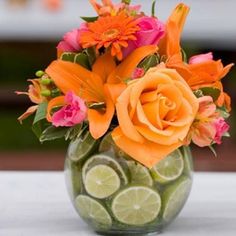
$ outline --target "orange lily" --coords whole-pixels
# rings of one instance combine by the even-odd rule
[[[39,80],[40,79],[33,79],[31,80],[27,80],[30,81],[32,83],[29,87],[28,92],[22,92],[16,91],[16,94],[19,95],[27,95],[33,103],[38,104],[39,104],[45,101],[47,99],[41,95],[41,86]],[[37,111],[38,107],[38,105],[34,105],[34,106],[29,107],[24,114],[21,115],[18,119],[21,124],[23,120],[27,118],[35,112]]]
[[[166,33],[165,37],[161,40],[159,47],[159,51],[161,55],[166,55],[167,57],[167,66],[171,67],[176,64],[182,63],[182,56],[180,43],[181,33],[182,33],[185,22],[190,9],[189,7],[182,3],[181,3],[176,6],[176,7],[168,19],[167,23],[166,24]]]
[[[89,128],[92,136],[97,139],[105,134],[109,127],[115,111],[115,104],[116,99],[126,87],[124,82],[126,78],[129,78],[134,70],[141,61],[150,54],[154,54],[158,49],[154,46],[146,46],[139,48],[129,55],[122,63],[117,66],[112,56],[108,52],[98,58],[93,66],[92,71],[90,71],[79,65],[71,62],[66,62],[61,60],[57,60],[51,63],[51,65],[46,69],[46,73],[50,76],[58,88],[65,94],[70,91],[72,91],[83,99],[88,103],[99,103],[103,102],[105,104],[105,108],[98,110],[88,109]],[[58,97],[51,100],[48,105],[47,118],[50,123],[51,120],[51,112],[54,106],[64,105],[63,97]]]

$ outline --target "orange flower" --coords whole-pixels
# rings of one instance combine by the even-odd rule
[[[20,92],[16,91],[16,94],[19,95],[25,95],[29,96],[30,99],[33,103],[38,104],[39,104],[45,101],[46,98],[41,95],[41,87],[39,79],[31,79],[33,80],[28,80],[33,84],[29,85],[29,87],[28,92]],[[35,105],[28,108],[26,112],[19,117],[18,120],[19,120],[21,124],[23,120],[27,118],[37,110],[38,106],[39,105]]]
[[[169,61],[171,66],[172,65],[177,64],[177,65],[182,63],[182,56],[180,42],[181,35],[187,16],[189,12],[189,7],[182,3],[181,3],[177,5],[168,19],[166,25],[166,32],[165,36],[161,41],[159,45],[159,50],[161,55],[163,55],[167,56],[167,62]]]
[[[116,66],[114,59],[108,52],[98,58],[93,66],[92,72],[77,64],[60,60],[54,61],[46,70],[46,72],[54,82],[59,89],[65,94],[68,92],[72,91],[83,99],[88,103],[98,103],[102,102],[105,104],[105,108],[99,110],[89,109],[88,112],[89,128],[92,136],[97,139],[105,134],[109,127],[115,111],[115,107],[114,103],[121,92],[125,89],[126,85],[123,81],[131,76],[134,70],[143,59],[149,55],[154,54],[158,49],[154,46],[144,46],[134,51],[120,64]],[[62,96],[51,100],[48,105],[47,119],[51,123],[51,112],[54,107],[64,105],[64,97]]]
[[[124,151],[132,157],[146,166],[150,168],[176,149],[183,145],[183,142],[187,135],[198,110],[198,101],[185,81],[175,70],[167,69],[159,68],[151,68],[143,78],[131,81],[126,89],[117,100],[116,108],[119,125],[111,134],[116,144]]]
[[[97,51],[98,50],[103,47],[107,48],[111,48],[111,56],[117,56],[118,60],[122,60],[123,55],[122,54],[122,48],[128,47],[128,40],[136,40],[135,34],[139,29],[133,17],[129,16],[128,17],[125,13],[121,13],[115,16],[109,16],[101,17],[96,21],[88,24],[88,31],[83,32],[80,38],[80,42],[83,48],[87,48],[89,47],[96,46]]]

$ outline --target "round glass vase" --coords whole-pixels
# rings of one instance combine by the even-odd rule
[[[65,171],[68,190],[73,204],[76,210],[82,219],[100,235],[146,235],[160,233],[167,225],[171,223],[181,210],[186,202],[190,192],[192,183],[192,158],[190,149],[187,147],[183,147],[173,152],[151,169],[145,167],[126,154],[115,145],[109,133],[99,140],[94,140],[88,131],[84,135],[72,141],[69,146],[65,163]]]

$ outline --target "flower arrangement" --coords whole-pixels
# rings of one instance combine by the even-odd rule
[[[94,0],[89,0],[99,16],[93,17],[81,17],[85,21],[79,27],[65,34],[62,41],[57,45],[58,58],[49,65],[44,72],[39,70],[36,74],[37,78],[30,81],[28,92],[17,92],[17,94],[26,94],[35,105],[30,107],[19,119],[20,123],[31,114],[36,113],[33,125],[33,129],[41,141],[49,140],[63,137],[74,138],[87,128],[94,139],[98,139],[104,136],[108,131],[112,131],[112,139],[119,148],[137,161],[150,168],[175,150],[184,145],[188,145],[192,142],[201,147],[211,147],[215,144],[221,144],[222,136],[228,136],[229,125],[224,120],[229,117],[230,107],[230,97],[224,92],[221,80],[229,71],[233,64],[224,67],[221,60],[214,60],[212,53],[196,55],[188,60],[180,44],[180,39],[189,8],[182,3],[176,6],[166,23],[156,17],[153,4],[152,16],[145,15],[141,10],[141,6],[132,6],[129,0],[124,0],[119,4],[114,4],[109,0],[103,0],[101,4]]]
[[[118,5],[109,0],[102,0],[101,4],[94,0],[89,0],[98,15],[94,17],[81,17],[84,21],[79,27],[67,33],[57,47],[57,58],[43,71],[36,72],[37,79],[29,80],[30,84],[27,92],[17,92],[17,94],[26,94],[34,104],[19,118],[20,122],[35,113],[32,127],[41,142],[64,137],[71,140],[68,150],[65,165],[70,195],[74,205],[80,216],[100,234],[111,235],[141,234],[159,232],[176,217],[184,205],[190,192],[192,181],[192,172],[191,153],[188,147],[192,142],[200,147],[209,147],[214,153],[213,144],[221,144],[223,136],[228,136],[229,126],[226,121],[230,113],[230,97],[225,93],[221,82],[234,64],[223,66],[221,60],[214,60],[212,52],[193,56],[188,59],[180,44],[180,38],[189,9],[184,3],[178,4],[165,24],[155,15],[155,1],[152,7],[152,16],[145,15],[139,5],[132,6],[130,0],[123,0]]]

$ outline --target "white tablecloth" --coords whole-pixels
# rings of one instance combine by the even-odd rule
[[[95,235],[79,218],[73,209],[66,191],[63,173],[59,172],[0,172],[0,236],[83,236],[88,236]],[[196,173],[193,187],[191,195],[184,209],[176,220],[162,235],[166,236],[208,236],[212,235],[217,236],[236,236],[236,173]]]

